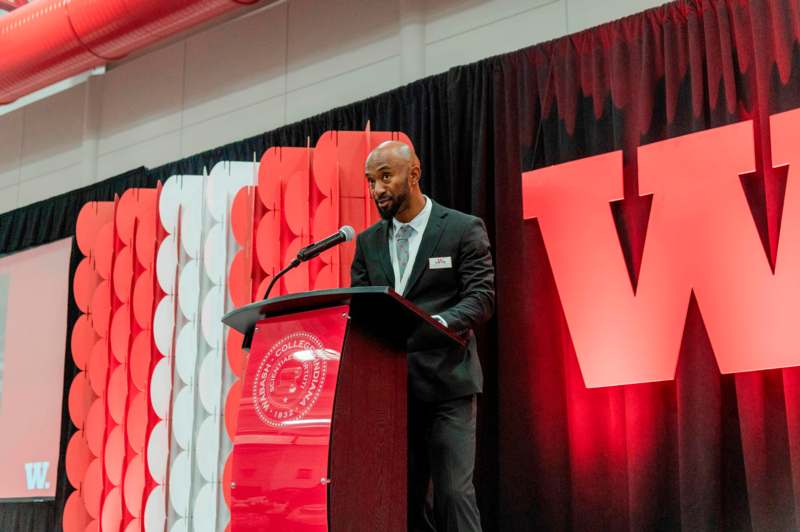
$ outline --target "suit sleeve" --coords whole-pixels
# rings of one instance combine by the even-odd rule
[[[364,258],[362,240],[359,235],[356,240],[356,246],[355,255],[351,267],[351,287],[366,286],[370,286],[370,282]]]
[[[489,319],[493,315],[495,300],[494,278],[495,276],[488,236],[483,221],[479,218],[471,218],[466,229],[462,235],[459,245],[458,272],[459,282],[459,302],[445,311],[438,314],[447,322],[450,328],[456,331],[462,331],[473,328]]]

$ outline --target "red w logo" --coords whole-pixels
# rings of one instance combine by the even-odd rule
[[[523,218],[538,220],[584,380],[588,388],[673,379],[690,296],[694,290],[721,372],[732,373],[800,365],[800,175],[800,109],[771,116],[772,157],[775,166],[789,166],[774,274],[763,249],[739,176],[755,171],[753,124],[749,121],[679,137],[638,148],[639,193],[654,195],[636,290],[632,289],[609,203],[623,198],[622,153],[615,152],[523,173]]]

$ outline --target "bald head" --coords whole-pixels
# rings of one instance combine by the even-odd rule
[[[402,141],[390,140],[379,144],[368,156],[366,164],[369,165],[371,160],[375,158],[381,159],[392,158],[397,158],[411,165],[419,165],[419,160],[413,148]]]
[[[401,221],[406,221],[405,218],[412,219],[426,203],[419,187],[421,173],[419,160],[412,146],[400,141],[393,140],[381,143],[368,155],[365,166],[365,173],[374,199],[381,215],[386,219],[394,217]]]

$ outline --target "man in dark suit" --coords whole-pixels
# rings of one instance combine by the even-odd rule
[[[466,347],[457,349],[427,348],[410,338],[408,358],[409,384],[409,467],[408,524],[411,531],[481,531],[472,477],[475,458],[476,395],[482,391],[483,380],[473,328],[491,317],[494,305],[494,272],[487,233],[481,219],[440,205],[423,195],[419,186],[421,174],[419,160],[410,146],[398,141],[389,141],[378,146],[368,157],[365,169],[371,192],[383,220],[358,235],[351,272],[352,286],[383,285],[390,286],[467,340]],[[431,483],[433,490],[432,504],[428,493]]]

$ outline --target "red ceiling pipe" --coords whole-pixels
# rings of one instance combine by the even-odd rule
[[[29,0],[0,0],[0,9],[11,11],[20,7],[26,4]]]
[[[0,96],[0,104],[6,104],[43,87],[114,60],[119,60],[131,52],[152,44],[168,36],[192,27],[247,4],[253,4],[260,0],[40,0],[28,4],[0,18]]]

